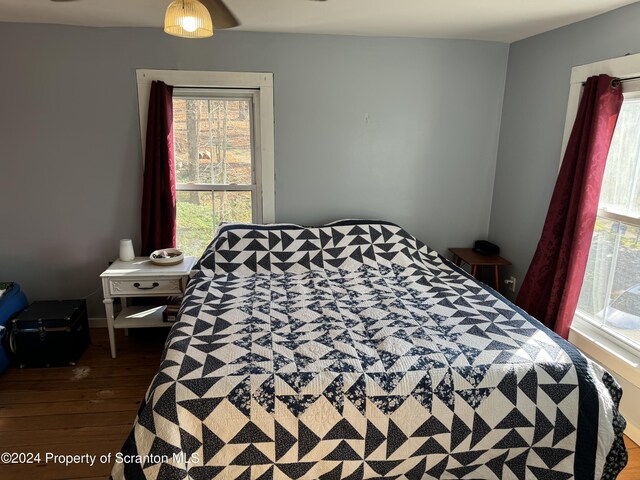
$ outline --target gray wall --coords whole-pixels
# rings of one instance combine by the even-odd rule
[[[490,225],[490,238],[500,246],[505,257],[515,263],[511,271],[521,284],[538,242],[559,168],[563,133],[572,67],[640,51],[640,2],[597,17],[514,43],[510,47],[507,77]]]
[[[31,299],[83,297],[99,287],[97,276],[117,254],[118,238],[133,237],[138,242],[141,168],[135,68],[273,72],[275,76],[276,166],[276,221],[316,224],[345,217],[373,217],[397,222],[441,252],[448,246],[465,245],[488,233],[508,45],[488,42],[220,32],[212,39],[197,41],[176,39],[163,34],[160,29],[104,29],[0,23],[0,147],[0,204],[3,210],[0,237],[0,279],[20,281]],[[91,297],[91,315],[103,316],[99,293]]]

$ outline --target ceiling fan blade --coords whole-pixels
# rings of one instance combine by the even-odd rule
[[[240,22],[223,2],[222,0],[199,0],[209,11],[215,29],[226,29],[235,27],[240,25]]]

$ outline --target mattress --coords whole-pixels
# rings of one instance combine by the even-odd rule
[[[618,410],[621,390],[609,373],[583,356],[577,349],[485,285],[466,274],[396,225],[384,222],[344,221],[317,228],[288,225],[225,225],[197,264],[180,310],[179,319],[170,332],[159,369],[143,401],[131,433],[118,456],[112,473],[113,479],[310,479],[333,480],[393,479],[613,479],[628,461],[622,435],[625,423]]]

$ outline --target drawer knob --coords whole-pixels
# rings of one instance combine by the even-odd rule
[[[159,283],[157,282],[153,282],[153,284],[151,286],[147,287],[143,287],[140,285],[141,284],[137,282],[133,284],[134,287],[141,290],[150,290],[155,288],[159,286]]]

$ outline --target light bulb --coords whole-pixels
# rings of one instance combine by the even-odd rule
[[[196,18],[192,16],[187,16],[182,18],[182,27],[185,31],[189,32],[193,32],[196,31],[197,27],[197,18]]]

